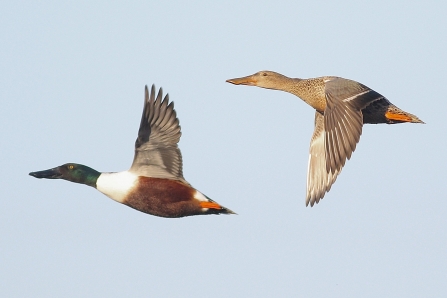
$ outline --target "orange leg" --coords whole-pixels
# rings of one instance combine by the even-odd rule
[[[390,120],[406,122],[412,122],[413,119],[410,117],[403,114],[399,114],[388,111],[385,113],[385,117]]]
[[[201,200],[200,205],[202,208],[217,209],[222,209],[222,208],[219,204],[212,202],[206,202],[202,201]]]

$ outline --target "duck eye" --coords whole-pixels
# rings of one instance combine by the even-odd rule
[[[74,167],[74,165],[69,165],[68,168],[70,170],[72,170]]]
[[[267,73],[263,72],[265,73],[262,73],[262,76],[267,76]]]

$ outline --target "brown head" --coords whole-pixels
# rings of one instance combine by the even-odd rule
[[[284,86],[288,85],[288,84],[292,79],[281,74],[271,71],[260,71],[254,74],[244,77],[226,80],[226,82],[231,83],[237,85],[244,85],[255,86],[270,89],[281,90],[285,90]]]

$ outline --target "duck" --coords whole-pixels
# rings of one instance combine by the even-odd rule
[[[319,202],[331,188],[341,171],[346,161],[350,159],[361,137],[363,124],[372,124],[425,123],[415,116],[398,108],[382,95],[359,82],[335,76],[326,76],[306,79],[296,78],[291,78],[273,71],[261,71],[248,76],[226,80],[226,82],[236,85],[245,85],[283,91],[293,94],[315,109],[314,130],[310,144],[307,175],[306,196],[306,206],[313,206]]]
[[[146,85],[143,111],[137,138],[135,144],[135,152],[133,162],[129,170],[119,172],[103,173],[81,164],[69,163],[46,170],[28,173],[34,178],[61,179],[93,187],[113,200],[145,213],[156,216],[168,218],[175,218],[198,215],[219,214],[237,214],[227,208],[222,206],[191,186],[183,177],[182,156],[178,145],[181,135],[181,130],[174,106],[174,102],[170,102],[168,93],[162,100],[163,92],[162,87],[155,98],[155,86],[152,85],[150,96]]]

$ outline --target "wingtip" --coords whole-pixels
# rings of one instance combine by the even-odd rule
[[[149,96],[148,86],[146,84],[145,86],[145,100],[148,100]]]
[[[316,204],[318,204],[321,198],[320,199],[316,198],[307,198],[306,201],[305,205],[307,206],[305,207],[309,207],[309,204],[311,208],[312,207]]]

